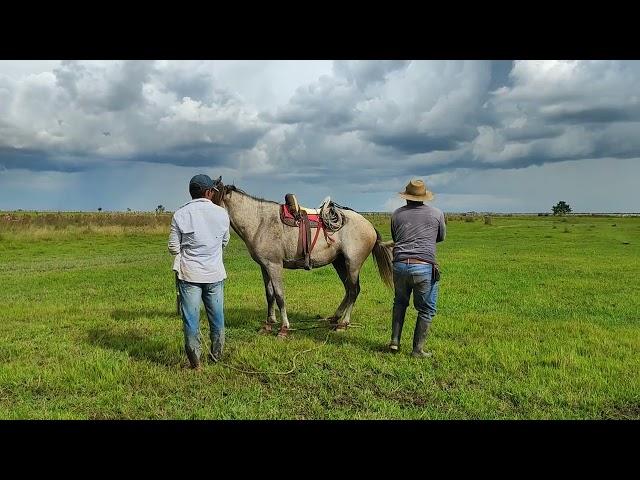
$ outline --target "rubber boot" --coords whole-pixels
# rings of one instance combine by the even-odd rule
[[[187,357],[189,361],[190,365],[191,368],[195,370],[200,370],[201,369],[201,365],[199,357],[199,355],[191,349],[187,348],[186,351]]]
[[[399,350],[401,335],[403,327],[404,321],[404,312],[396,311],[396,308],[394,308],[392,322],[392,332],[391,341],[389,345],[389,350],[394,353],[397,353]]]
[[[431,322],[423,319],[419,319],[416,324],[413,341],[413,350],[411,354],[413,357],[422,358],[430,357],[433,353],[423,351],[424,344],[428,336],[428,332],[431,324]]]

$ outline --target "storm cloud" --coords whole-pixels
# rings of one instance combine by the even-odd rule
[[[382,209],[411,176],[423,176],[446,197],[455,194],[457,181],[490,172],[527,171],[565,162],[575,165],[589,165],[592,170],[598,161],[622,165],[636,173],[640,147],[640,61],[435,61],[388,60],[384,61],[287,62],[145,61],[89,61],[29,62],[0,61],[0,189],[9,192],[9,172],[84,176],[90,184],[106,171],[137,171],[142,177],[166,183],[202,171],[215,175],[220,172],[257,190],[261,196],[285,194],[284,189],[314,192],[314,199],[325,191],[341,197],[341,202],[368,206],[367,210]],[[480,188],[450,202],[453,207],[465,199],[503,206],[509,203]],[[11,208],[16,203],[0,190],[0,208]],[[114,199],[123,196],[114,181]],[[164,203],[176,204],[181,201],[174,197]],[[637,203],[627,208],[640,209]]]

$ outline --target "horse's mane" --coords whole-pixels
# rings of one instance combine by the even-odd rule
[[[254,196],[234,185],[225,185],[225,190],[239,193],[259,202],[264,203],[272,203],[278,205],[278,203],[274,201]]]

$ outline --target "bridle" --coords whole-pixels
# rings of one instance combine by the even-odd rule
[[[212,198],[212,202],[217,205],[223,207],[222,202],[228,188],[223,184],[221,175],[215,182],[215,189],[214,194]]]
[[[214,188],[214,194],[211,200],[213,203],[223,208],[227,209],[223,202],[225,195],[230,194],[234,191],[233,184],[231,187],[224,185],[222,181],[221,175],[215,182]],[[231,218],[229,218],[231,227],[237,232],[238,232]]]

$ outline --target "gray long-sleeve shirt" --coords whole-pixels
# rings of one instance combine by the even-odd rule
[[[393,262],[410,258],[432,262],[436,262],[436,243],[444,240],[446,235],[446,224],[443,212],[437,208],[430,205],[414,203],[404,206],[396,210],[391,216],[391,232],[395,245],[393,249]]]

